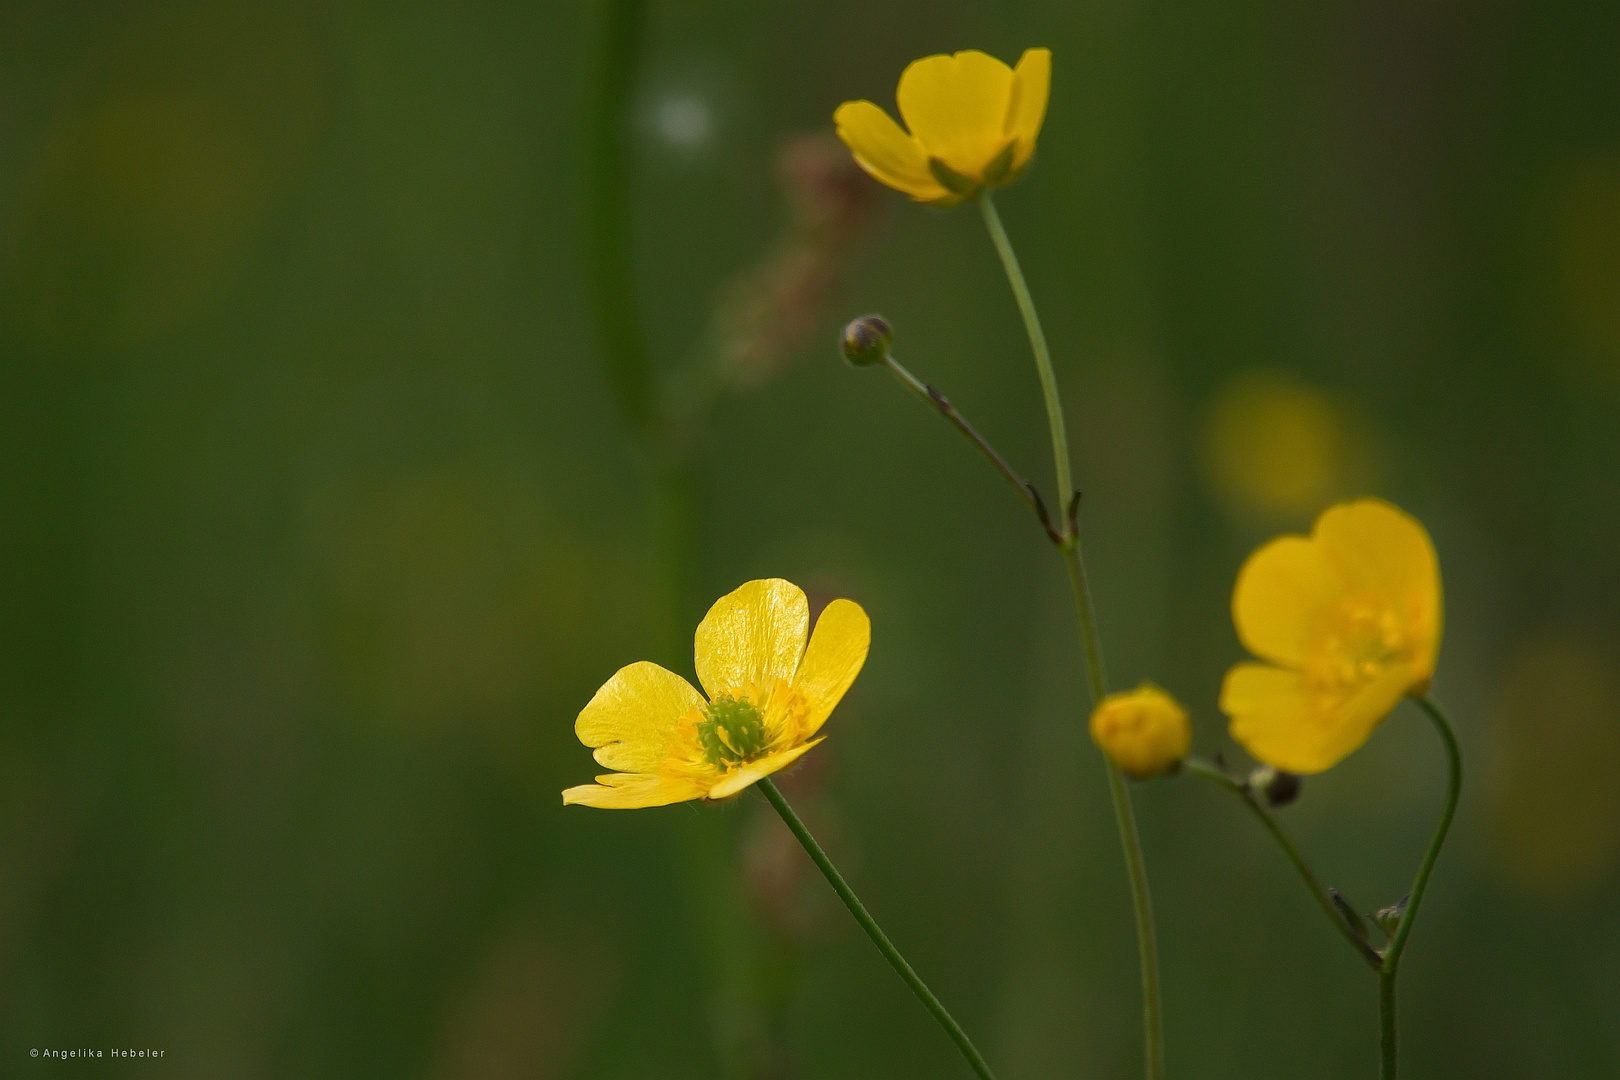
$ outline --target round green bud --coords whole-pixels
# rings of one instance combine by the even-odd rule
[[[841,344],[844,356],[849,363],[855,366],[868,366],[886,361],[894,333],[888,322],[880,316],[874,314],[860,317],[849,323],[842,333]]]

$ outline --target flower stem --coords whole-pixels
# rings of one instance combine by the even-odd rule
[[[1381,969],[1382,957],[1348,922],[1333,903],[1328,892],[1297,847],[1281,828],[1275,817],[1257,800],[1249,787],[1212,764],[1197,758],[1187,758],[1182,765],[1190,772],[1210,780],[1238,797],[1264,825],[1282,849],[1325,915],[1346,940],[1375,970]]]
[[[1076,520],[1077,498],[1073,485],[1064,413],[1044,332],[1019,263],[988,190],[977,200],[1021,313],[1032,348],[1043,393],[1051,437],[1062,520],[1055,540],[1064,560],[1078,620],[1092,706],[1098,705],[1107,694],[1107,679]],[[1105,767],[1132,895],[1139,954],[1142,991],[1145,1074],[1148,1080],[1163,1080],[1163,1024],[1156,933],[1141,844],[1128,789],[1118,768],[1105,757]]]
[[[1060,506],[1067,506],[1074,490],[1064,414],[1047,343],[1029,290],[1016,256],[988,189],[977,200],[987,227],[1017,302],[1034,354],[1043,394],[1051,436],[1058,488],[1057,495]]]
[[[1381,1058],[1380,1080],[1396,1080],[1398,1069],[1398,1042],[1396,998],[1396,974],[1392,971],[1381,971],[1379,977],[1380,995]]]
[[[1448,833],[1459,800],[1462,777],[1462,766],[1460,750],[1451,726],[1437,704],[1427,697],[1420,697],[1416,702],[1431,719],[1444,745],[1448,760],[1448,791],[1442,815],[1424,858],[1416,875],[1408,900],[1384,957],[1384,968],[1393,976],[1397,970],[1432,871]]]
[[[1130,797],[1123,775],[1110,759],[1105,758],[1105,767],[1131,888],[1138,942],[1144,1038],[1145,1072],[1149,1080],[1162,1080],[1164,1073],[1162,1011],[1156,931],[1143,855]]]
[[[1052,523],[1049,513],[1036,488],[1017,474],[1000,453],[977,431],[945,396],[932,385],[921,381],[890,355],[885,355],[884,364],[899,381],[922,400],[936,409],[973,444],[1014,488],[1025,503],[1036,515],[1054,543],[1063,543],[1063,537]]]
[[[765,776],[757,785],[807,852],[854,917],[879,950],[949,1036],[977,1075],[983,1080],[995,1080],[991,1070],[970,1039],[895,947],[866,909],[770,778]]]
[[[1459,800],[1462,777],[1461,754],[1453,729],[1439,706],[1427,696],[1415,700],[1430,718],[1441,738],[1448,758],[1448,790],[1442,815],[1415,878],[1397,926],[1384,952],[1380,976],[1381,1080],[1395,1080],[1398,1068],[1398,1038],[1396,1000],[1396,982],[1402,957],[1429,879],[1447,835]]]

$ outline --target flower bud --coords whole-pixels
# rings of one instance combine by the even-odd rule
[[[1112,694],[1097,706],[1091,717],[1090,728],[1094,742],[1126,775],[1136,779],[1145,779],[1175,771],[1188,751],[1191,739],[1191,730],[1187,713],[1173,697],[1149,682],[1133,690]]]
[[[1276,769],[1268,765],[1262,765],[1252,771],[1248,781],[1249,789],[1259,793],[1269,807],[1276,808],[1288,805],[1297,799],[1302,789],[1302,778],[1297,774]]]
[[[881,316],[873,314],[860,317],[848,324],[842,334],[841,343],[845,358],[854,366],[867,366],[884,362],[887,358],[893,335],[892,327]]]
[[[1406,910],[1410,898],[1410,893],[1395,904],[1381,908],[1374,914],[1374,920],[1387,936],[1393,937]]]

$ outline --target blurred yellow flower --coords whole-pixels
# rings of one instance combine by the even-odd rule
[[[1237,633],[1247,650],[1269,663],[1240,663],[1228,671],[1219,704],[1230,719],[1231,735],[1257,759],[1284,771],[1307,774],[1325,771],[1359,747],[1403,696],[1424,694],[1435,665],[1442,625],[1441,585],[1436,554],[1425,528],[1404,512],[1380,500],[1366,499],[1332,506],[1318,517],[1310,536],[1279,536],[1254,552],[1239,573],[1232,604]]]
[[[1206,450],[1209,472],[1219,495],[1234,509],[1283,520],[1303,520],[1329,503],[1342,489],[1346,471],[1347,438],[1340,412],[1324,393],[1278,372],[1259,370],[1239,373],[1221,387],[1210,406]]]
[[[813,738],[862,668],[869,648],[870,622],[860,605],[839,598],[825,607],[806,646],[809,627],[808,603],[802,590],[784,579],[751,580],[714,604],[695,633],[695,667],[708,701],[682,677],[648,661],[621,668],[595,695],[576,720],[576,733],[602,767],[619,770],[563,792],[563,801],[605,808],[640,808],[703,798],[724,799],[790,764],[821,740]]]
[[[1089,723],[1093,741],[1126,775],[1136,779],[1145,779],[1169,772],[1185,757],[1191,743],[1191,729],[1186,711],[1172,696],[1150,683],[1143,683],[1138,689],[1111,694],[1095,708]]]
[[[910,64],[902,74],[896,94],[899,111],[909,131],[900,127],[883,109],[867,100],[846,102],[834,112],[838,133],[863,169],[879,181],[924,202],[947,207],[1016,180],[1032,157],[1048,101],[1051,62],[1048,48],[1026,49],[1015,70],[988,54],[973,50],[926,57]]]

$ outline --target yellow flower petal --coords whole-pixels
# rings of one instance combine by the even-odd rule
[[[1013,82],[1005,128],[1006,135],[1019,140],[1012,165],[1014,171],[1023,168],[1033,153],[1048,103],[1051,71],[1051,52],[1045,48],[1032,48],[1024,52],[1013,72]]]
[[[733,697],[753,687],[765,693],[779,680],[792,680],[804,650],[808,627],[808,604],[802,589],[780,578],[750,581],[714,603],[695,634],[695,667],[700,680],[711,699]]]
[[[879,181],[925,203],[955,199],[934,177],[921,150],[913,139],[881,108],[869,101],[844,102],[835,112],[834,117],[838,135],[850,150],[858,165]]]
[[[828,604],[819,617],[792,686],[809,706],[800,738],[808,738],[820,728],[859,673],[868,654],[870,642],[870,621],[863,609],[852,601],[839,598]]]
[[[599,808],[618,809],[653,807],[696,799],[704,794],[703,786],[688,778],[657,775],[614,773],[598,777],[598,783],[578,786],[564,790],[562,796],[564,805],[577,804]]]
[[[977,180],[1010,140],[1005,130],[1013,84],[1013,71],[999,60],[973,49],[950,55],[929,56],[911,63],[902,74],[896,100],[907,127],[926,155],[939,159],[958,174]]]
[[[705,701],[685,679],[652,662],[641,661],[622,668],[600,688],[576,719],[575,732],[584,744],[595,749],[594,756],[603,767],[631,772],[654,772],[661,768],[678,733],[678,722],[686,713],[703,707]]]
[[[1331,507],[1318,518],[1311,536],[1350,589],[1370,593],[1386,601],[1424,646],[1419,659],[1420,680],[1432,674],[1441,631],[1442,603],[1438,558],[1425,528],[1409,515],[1383,500],[1364,499]]]
[[[1239,573],[1232,600],[1233,621],[1242,644],[1254,655],[1287,667],[1304,668],[1319,625],[1342,599],[1343,585],[1318,544],[1302,536],[1282,536],[1267,543],[1252,554]]]
[[[706,793],[705,798],[712,800],[723,799],[740,792],[760,779],[787,767],[822,740],[817,739],[764,757],[750,763],[733,772],[728,773]]]
[[[1406,693],[1412,681],[1412,669],[1394,665],[1347,696],[1326,696],[1309,685],[1304,674],[1261,664],[1245,663],[1234,666],[1223,681],[1219,707],[1231,718],[1230,733],[1255,759],[1291,773],[1314,774],[1328,769],[1360,747]]]

